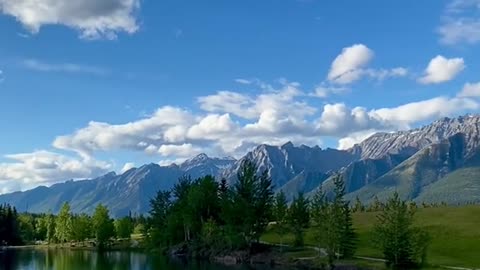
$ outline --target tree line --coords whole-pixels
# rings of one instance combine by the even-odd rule
[[[429,238],[426,232],[413,226],[413,219],[417,205],[401,200],[397,193],[384,204],[377,199],[369,206],[362,205],[358,199],[351,205],[345,198],[345,184],[340,174],[334,177],[333,182],[335,187],[332,194],[327,195],[321,188],[309,199],[300,192],[289,204],[283,192],[274,193],[274,187],[267,171],[257,173],[258,169],[253,162],[246,160],[239,169],[236,182],[229,185],[225,179],[219,182],[212,176],[206,176],[196,179],[182,176],[171,190],[160,190],[150,202],[151,209],[147,217],[125,217],[114,220],[110,217],[108,209],[102,205],[97,206],[92,216],[85,214],[72,214],[69,203],[64,203],[58,215],[48,214],[18,214],[14,208],[7,205],[0,206],[0,244],[16,245],[39,240],[54,243],[83,242],[88,240],[101,248],[107,246],[112,238],[129,238],[133,232],[143,234],[146,244],[151,248],[167,251],[175,247],[177,252],[187,252],[192,256],[210,256],[216,253],[244,250],[253,252],[259,245],[261,236],[269,230],[274,231],[279,237],[281,244],[287,235],[293,235],[293,246],[303,247],[306,230],[312,232],[316,248],[322,257],[326,257],[329,265],[333,266],[336,260],[352,258],[355,254],[357,243],[357,235],[353,223],[352,212],[371,211],[378,211],[373,240],[382,251],[388,265],[402,267],[411,267],[420,265],[425,262]]]
[[[219,184],[212,176],[202,177],[194,180],[184,176],[171,190],[158,192],[151,202],[151,212],[145,234],[151,247],[166,250],[172,247],[186,246],[191,256],[208,256],[216,252],[227,252],[237,250],[252,250],[267,230],[271,229],[279,235],[281,245],[285,236],[293,235],[295,246],[303,246],[306,230],[313,232],[316,248],[332,267],[337,260],[352,258],[355,254],[357,242],[357,235],[354,228],[352,214],[359,205],[357,201],[352,207],[345,197],[345,183],[340,175],[335,176],[333,180],[335,187],[332,196],[328,196],[323,190],[319,189],[311,199],[299,193],[290,204],[283,192],[274,193],[272,182],[267,171],[258,173],[255,164],[247,160],[240,167],[237,177],[237,181],[230,186],[224,178]],[[388,265],[399,267],[412,267],[422,265],[426,260],[426,251],[428,244],[428,233],[412,225],[415,209],[412,204],[402,201],[396,193],[392,198],[385,203],[378,202],[372,209],[379,211],[375,227],[374,240],[383,253]]]
[[[58,215],[48,214],[42,214],[18,213],[14,207],[7,205],[0,206],[0,245],[8,245],[13,246],[17,245],[38,243],[39,242],[51,244],[64,244],[72,242],[87,244],[86,241],[100,248],[105,248],[110,242],[111,238],[129,238],[133,232],[142,233],[146,219],[142,216],[136,218],[129,216],[121,218],[115,220],[110,217],[108,209],[104,206],[100,204],[96,207],[92,216],[85,214],[73,214],[68,201],[62,205]]]

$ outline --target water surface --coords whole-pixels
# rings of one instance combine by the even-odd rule
[[[253,268],[245,266],[229,266],[213,264],[202,262],[188,263],[168,258],[154,254],[138,252],[117,251],[113,252],[103,252],[76,250],[55,249],[46,250],[23,249],[19,250],[10,250],[0,251],[0,269],[13,270],[115,270],[125,270],[129,269],[138,270],[184,270],[244,270]],[[272,268],[259,266],[254,269],[268,270]]]

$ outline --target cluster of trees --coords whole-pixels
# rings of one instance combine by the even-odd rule
[[[380,201],[376,195],[372,203],[368,205],[364,205],[357,196],[353,205],[352,210],[354,212],[374,212],[383,211],[385,207],[385,204]],[[435,203],[430,203],[422,202],[419,206],[416,202],[412,201],[408,201],[410,202],[407,202],[408,207],[416,209],[420,207],[423,208],[431,208],[446,207],[449,205],[445,202]]]
[[[20,237],[20,233],[18,220],[18,216],[17,212],[15,208],[9,205],[5,204],[6,205],[0,205],[0,246],[5,245],[17,245],[23,243]]]
[[[322,190],[318,190],[311,200],[305,198],[303,194],[299,194],[288,207],[283,191],[276,195],[273,210],[275,221],[274,228],[281,238],[288,233],[292,233],[294,237],[294,246],[303,246],[305,230],[310,229],[313,233],[317,249],[326,255],[328,259],[328,263],[332,266],[336,259],[352,258],[355,252],[357,236],[354,230],[351,209],[348,202],[344,199],[345,193],[345,186],[343,180],[339,175],[334,178],[335,188],[333,198],[328,198]]]
[[[274,196],[272,182],[267,173],[257,174],[257,169],[252,162],[246,161],[238,172],[238,180],[234,185],[228,186],[226,180],[222,180],[219,184],[212,176],[206,176],[193,180],[187,177],[181,178],[171,191],[159,191],[155,198],[151,200],[151,209],[147,236],[150,244],[154,247],[158,248],[174,246],[180,243],[189,243],[190,251],[194,254],[201,251],[245,249],[251,248],[252,243],[258,242],[260,237],[265,231],[272,216],[272,209]]]
[[[111,238],[115,237],[122,238],[129,238],[136,228],[137,233],[143,232],[143,225],[146,221],[144,217],[136,218],[129,216],[114,220],[109,216],[109,212],[107,208],[101,204],[97,206],[92,216],[85,214],[72,214],[69,203],[65,202],[61,208],[60,212],[56,216],[52,214],[36,214],[24,213],[18,214],[15,208],[6,205],[0,207],[0,245],[17,245],[36,242],[34,241],[45,241],[51,243],[84,242],[90,240],[100,248],[105,247]],[[135,228],[135,224],[139,225]]]

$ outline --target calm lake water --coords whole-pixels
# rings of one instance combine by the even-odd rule
[[[252,269],[251,267],[243,266],[231,266],[217,265],[206,263],[185,263],[178,260],[167,259],[166,257],[145,253],[121,251],[115,252],[105,252],[101,253],[93,251],[63,250],[9,250],[7,251],[0,251],[0,269],[15,270],[110,270],[125,270],[129,269],[138,270],[202,270],[241,270]],[[262,266],[253,268],[256,269],[268,270],[272,268]]]

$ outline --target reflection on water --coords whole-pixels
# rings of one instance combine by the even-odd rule
[[[250,269],[249,267],[241,266],[230,267],[197,262],[195,263],[186,263],[181,261],[169,259],[165,257],[147,253],[119,251],[115,252],[102,252],[58,249],[40,250],[27,249],[25,250],[14,250],[0,251],[0,269],[11,270],[82,270],[86,269],[99,270],[125,270],[129,269],[138,270],[151,270],[155,269],[168,270],[181,270],[185,269],[192,270],[239,270]],[[265,270],[270,268],[261,268]]]

